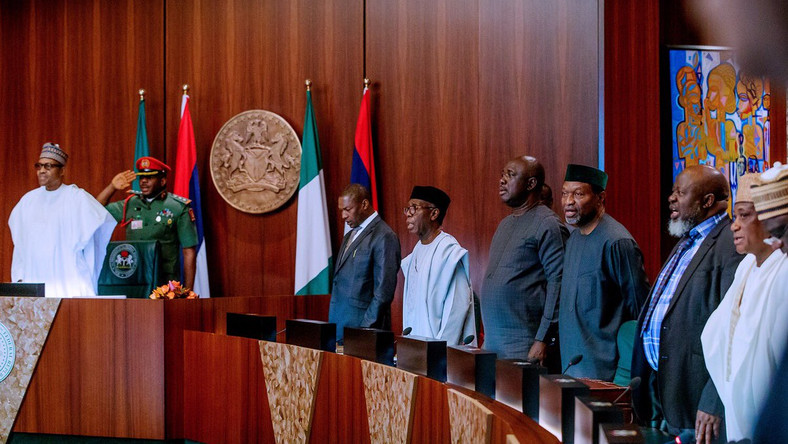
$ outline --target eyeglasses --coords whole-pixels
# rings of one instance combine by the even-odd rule
[[[43,167],[46,171],[50,171],[53,168],[62,168],[60,167],[64,166],[58,163],[36,163],[34,164],[34,168],[37,172],[39,170]]]
[[[403,209],[403,214],[407,216],[410,216],[414,214],[419,209],[436,209],[437,207],[432,206],[412,205],[411,206],[405,207]]]

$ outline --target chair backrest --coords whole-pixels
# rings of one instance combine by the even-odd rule
[[[159,277],[159,241],[117,241],[108,243],[106,256],[98,282],[98,295],[124,295],[130,298],[147,298],[158,283]]]
[[[631,320],[623,323],[619,329],[617,336],[617,345],[619,357],[615,376],[613,382],[618,385],[622,386],[626,386],[630,383],[631,377],[631,367],[632,355],[636,334],[637,324],[637,320]]]

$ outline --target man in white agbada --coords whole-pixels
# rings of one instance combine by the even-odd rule
[[[411,335],[445,340],[449,346],[460,344],[464,338],[473,335],[474,346],[476,333],[472,290],[470,282],[468,263],[468,252],[460,246],[455,238],[440,229],[450,202],[449,196],[440,189],[429,186],[415,186],[404,212],[408,230],[420,238],[410,255],[403,259],[401,265],[405,278],[403,302],[403,329],[412,328]]]
[[[64,171],[69,156],[56,144],[46,143],[35,166],[40,187],[26,193],[12,211],[8,221],[14,245],[11,272],[12,282],[44,283],[46,297],[96,296],[98,278],[106,252],[106,248],[116,223],[111,214],[88,193],[74,185],[63,185]]]
[[[754,427],[763,404],[772,386],[771,381],[784,350],[788,328],[788,258],[780,249],[763,242],[771,236],[759,219],[760,210],[756,211],[757,204],[753,203],[756,188],[750,188],[751,184],[758,183],[757,175],[751,174],[740,177],[734,210],[735,219],[731,226],[737,253],[748,255],[739,264],[732,284],[719,305],[709,318],[701,336],[706,366],[725,408],[725,422],[728,442],[754,438]],[[788,214],[788,208],[782,210]]]

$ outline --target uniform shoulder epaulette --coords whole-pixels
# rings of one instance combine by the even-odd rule
[[[174,193],[170,193],[171,196],[177,201],[182,203],[186,205],[189,205],[191,202],[191,200],[175,194]]]

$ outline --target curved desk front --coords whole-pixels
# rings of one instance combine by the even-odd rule
[[[409,435],[413,443],[435,443],[454,442],[451,436],[474,428],[475,424],[461,424],[467,416],[463,409],[472,409],[471,415],[486,411],[489,424],[480,435],[464,435],[468,439],[459,442],[479,442],[477,436],[487,437],[491,443],[557,443],[556,438],[525,415],[495,401],[467,390],[404,371],[348,356],[278,344],[275,358],[280,361],[318,358],[317,373],[313,399],[309,399],[309,391],[303,388],[311,370],[308,362],[291,366],[295,371],[279,370],[279,379],[288,379],[293,389],[271,394],[266,382],[265,367],[266,352],[257,340],[187,330],[184,336],[184,438],[206,443],[256,443],[275,442],[275,435],[285,432],[282,442],[298,442],[299,435],[312,443],[337,442],[349,443],[396,442],[394,438]],[[293,395],[296,403],[305,409],[314,406],[310,421],[306,413],[300,430],[282,406],[287,395]],[[410,392],[403,381],[413,379],[414,390]],[[404,407],[413,392],[411,413]],[[312,357],[297,356],[300,351],[312,352]],[[405,421],[410,415],[410,425]]]

